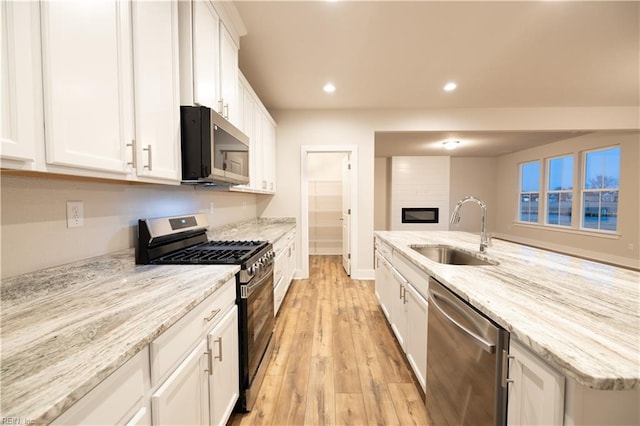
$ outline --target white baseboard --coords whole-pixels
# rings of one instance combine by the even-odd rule
[[[371,269],[365,269],[367,270],[362,270],[352,271],[351,279],[364,280],[375,280],[375,270]]]

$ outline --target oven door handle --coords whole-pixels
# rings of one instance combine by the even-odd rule
[[[456,306],[440,294],[432,290],[429,290],[429,309],[435,308],[436,312],[440,314],[445,319],[461,331],[463,335],[467,337],[468,339],[488,353],[496,353],[496,345],[484,339],[480,336],[457,321],[446,312],[438,302],[441,300],[452,308],[456,310]]]
[[[241,285],[241,299],[247,299],[251,293],[252,293],[258,288],[262,286],[268,279],[273,277],[273,265],[270,265],[266,273],[258,280],[247,285]]]

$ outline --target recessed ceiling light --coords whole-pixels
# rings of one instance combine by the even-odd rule
[[[448,82],[444,85],[443,89],[448,92],[454,91],[457,87],[457,84],[454,82]]]
[[[323,87],[323,91],[327,93],[331,93],[335,92],[336,89],[335,85],[330,82],[327,82]]]
[[[458,147],[460,143],[460,141],[456,140],[447,140],[442,143],[445,149],[450,150],[452,150]]]

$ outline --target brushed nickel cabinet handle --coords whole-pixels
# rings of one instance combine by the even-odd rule
[[[212,311],[211,312],[209,316],[204,318],[207,322],[210,322],[219,312],[220,314],[221,309],[217,309]]]
[[[214,341],[218,343],[218,355],[213,358],[220,360],[218,361],[222,362],[223,358],[222,353],[222,337],[220,337]]]
[[[131,147],[132,149],[132,161],[127,163],[127,165],[130,165],[135,168],[136,166],[137,161],[136,160],[137,155],[136,150],[136,142],[134,138],[133,140],[132,138],[131,143],[126,144],[126,147]]]
[[[143,151],[147,151],[148,165],[144,166],[144,168],[146,168],[150,171],[152,171],[152,145],[147,145],[147,148],[143,148]]]
[[[208,351],[203,354],[207,356],[208,368],[204,370],[206,371],[204,372],[208,372],[210,376],[211,375],[213,374],[213,367],[212,352],[210,348]]]

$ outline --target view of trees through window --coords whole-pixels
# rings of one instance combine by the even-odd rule
[[[580,210],[580,223],[572,226],[586,229],[616,231],[618,220],[618,206],[620,171],[620,146],[584,152],[581,170],[582,174],[581,196],[574,207],[574,155],[570,155],[548,159],[545,163],[545,183],[542,194],[540,190],[541,161],[534,161],[520,164],[520,173],[518,211],[518,220],[522,222],[539,223],[539,209],[544,213],[544,224],[571,227],[574,208]],[[544,206],[539,205],[541,198],[544,202]]]
[[[520,221],[538,223],[539,190],[540,180],[540,161],[535,161],[533,162],[521,164],[520,177],[519,216]]]
[[[620,147],[606,149],[585,153],[585,169],[582,196],[583,207],[582,228],[617,231],[619,185],[620,173]]]

